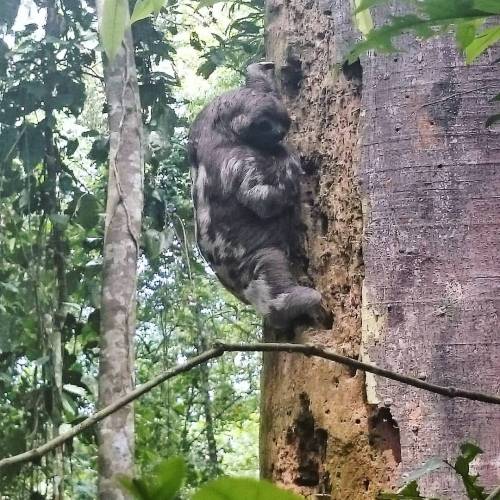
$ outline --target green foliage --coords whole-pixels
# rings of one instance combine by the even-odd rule
[[[365,39],[356,45],[347,57],[352,64],[362,53],[372,49],[384,53],[396,51],[393,39],[404,33],[412,32],[422,39],[426,39],[450,29],[454,30],[458,46],[465,52],[467,62],[471,62],[481,55],[485,50],[497,42],[500,38],[500,28],[496,26],[478,32],[481,26],[490,19],[494,22],[493,15],[499,12],[498,3],[493,0],[458,0],[450,2],[449,0],[407,0],[407,4],[412,6],[415,10],[415,14],[409,14],[398,16],[393,16],[386,25],[372,30],[367,34]],[[362,0],[357,10],[358,14],[374,6],[385,3],[389,0]]]
[[[31,17],[14,23],[19,1],[0,2],[0,33],[8,35],[0,43],[0,310],[0,403],[2,456],[15,454],[41,443],[58,430],[77,423],[93,411],[97,395],[101,272],[108,147],[104,98],[93,0],[37,0]],[[137,330],[137,378],[141,382],[196,352],[213,339],[253,340],[260,329],[254,315],[226,293],[207,271],[195,246],[185,144],[190,113],[208,97],[201,91],[188,102],[181,88],[175,50],[190,44],[180,35],[197,31],[205,44],[203,50],[220,42],[210,34],[216,23],[212,18],[209,27],[194,26],[185,11],[194,12],[199,3],[166,1],[157,17],[138,20],[132,25],[146,143],[145,199]],[[189,459],[185,483],[191,488],[222,473],[257,473],[258,356],[247,354],[212,363],[205,371],[194,372],[152,392],[136,405],[136,450],[139,470],[149,473],[153,449],[161,449],[170,456],[181,454]],[[64,447],[65,491],[67,498],[95,499],[96,463],[96,429],[89,429]],[[0,492],[10,498],[38,498],[55,473],[55,455],[51,455],[30,467],[10,467],[0,474]],[[54,354],[62,356],[62,398],[56,392]],[[230,79],[213,79],[213,92],[222,92],[235,83],[233,71]],[[49,329],[62,334],[58,353],[46,338]],[[48,26],[44,10],[50,4],[55,11]],[[223,29],[242,15],[228,16],[221,25]],[[233,66],[241,68],[246,62],[235,56]]]
[[[471,500],[494,500],[500,493],[496,490],[489,495],[485,493],[485,489],[478,482],[478,476],[470,473],[470,464],[482,451],[479,447],[472,443],[463,443],[460,447],[461,454],[457,458],[454,464],[442,459],[434,457],[430,459],[420,468],[409,475],[407,479],[407,484],[395,493],[382,493],[378,495],[377,500],[396,500],[400,499],[417,500],[440,500],[435,498],[425,497],[420,493],[417,480],[423,476],[443,467],[450,467],[460,477],[464,486],[467,496]]]
[[[139,478],[131,478],[121,475],[118,480],[122,488],[139,500],[173,500],[177,498],[186,475],[186,467],[182,458],[176,457],[160,462],[152,474]],[[203,486],[192,496],[192,500],[299,500],[304,498],[291,492],[281,489],[266,481],[260,481],[249,478],[242,478],[222,477],[209,482]]]
[[[279,488],[265,481],[260,481],[248,478],[233,478],[227,477],[214,480],[204,486],[193,496],[193,500],[239,500],[243,499],[248,500],[298,500],[303,499],[303,497],[288,491]]]
[[[198,8],[202,11],[208,10],[211,15],[212,8],[218,4],[222,4],[231,20],[226,29],[223,36],[213,33],[216,43],[208,45],[203,42],[194,34],[191,38],[191,45],[201,53],[203,61],[196,72],[207,79],[217,68],[225,66],[240,72],[251,62],[264,56],[263,34],[264,14],[264,0],[224,0],[223,2],[217,1],[200,1]]]
[[[161,462],[157,466],[154,471],[149,477],[141,478],[129,478],[125,476],[120,476],[118,480],[123,489],[130,493],[136,498],[140,500],[174,500],[181,487],[186,475],[186,466],[184,460],[179,457],[174,457]]]
[[[158,14],[163,6],[164,0],[138,0],[135,4],[134,9],[131,16],[130,22],[131,24],[137,21],[144,19],[150,15],[154,12]]]
[[[99,30],[102,44],[105,52],[109,60],[113,61],[122,43],[126,29],[129,23],[129,6],[127,0],[104,0],[102,15],[100,22]]]

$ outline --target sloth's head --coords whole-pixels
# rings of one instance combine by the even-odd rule
[[[251,91],[243,92],[238,96],[239,101],[233,108],[230,118],[230,129],[241,141],[259,149],[268,149],[277,145],[286,135],[290,127],[290,118],[277,93],[274,77],[274,62],[262,62],[248,65],[246,83],[244,88]]]

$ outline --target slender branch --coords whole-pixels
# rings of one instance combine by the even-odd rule
[[[422,105],[421,105],[419,109],[436,104],[441,103],[459,96],[471,93],[479,92],[480,91],[489,89],[491,87],[485,86],[484,87],[476,88],[451,94],[439,99],[428,102]]]
[[[460,398],[487,403],[500,405],[500,396],[429,383],[417,378],[400,374],[384,369],[308,344],[273,343],[231,344],[218,343],[213,348],[206,351],[184,363],[155,377],[149,381],[137,387],[132,391],[118,399],[113,403],[98,411],[66,432],[38,447],[17,455],[0,459],[0,468],[13,464],[29,462],[39,458],[126,405],[165,381],[222,355],[226,352],[275,352],[298,353],[308,356],[312,356],[335,362],[368,372],[437,394],[452,398]]]
[[[491,492],[485,500],[498,500],[499,497],[500,499],[500,485],[499,485]]]

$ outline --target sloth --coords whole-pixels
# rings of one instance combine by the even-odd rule
[[[327,327],[332,324],[330,315],[323,307],[321,294],[312,288],[299,285],[290,268],[290,261],[301,245],[300,182],[302,171],[299,159],[295,152],[282,142],[290,127],[291,120],[278,94],[273,74],[274,62],[253,63],[248,67],[245,86],[218,96],[199,113],[190,130],[188,144],[188,156],[191,166],[192,194],[194,206],[196,235],[200,251],[222,284],[241,301],[252,306],[263,316],[266,323],[277,329],[289,330],[297,324],[305,324]]]

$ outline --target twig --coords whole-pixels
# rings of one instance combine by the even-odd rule
[[[428,102],[420,106],[419,109],[436,104],[441,103],[459,96],[471,93],[489,89],[491,87],[483,86],[485,87],[476,88],[464,91],[457,92],[436,100]]]
[[[226,352],[277,352],[298,353],[308,356],[312,356],[332,361],[393,380],[434,393],[453,398],[460,398],[500,405],[500,396],[487,394],[451,387],[442,386],[426,382],[416,378],[400,374],[384,369],[308,344],[274,343],[230,344],[218,343],[212,348],[184,363],[155,377],[149,381],[139,386],[113,403],[98,411],[66,432],[38,447],[23,453],[0,460],[0,468],[13,464],[29,462],[37,459],[131,402],[165,381],[220,356]]]
[[[500,497],[500,485],[499,485],[491,492],[485,500],[498,500]]]

